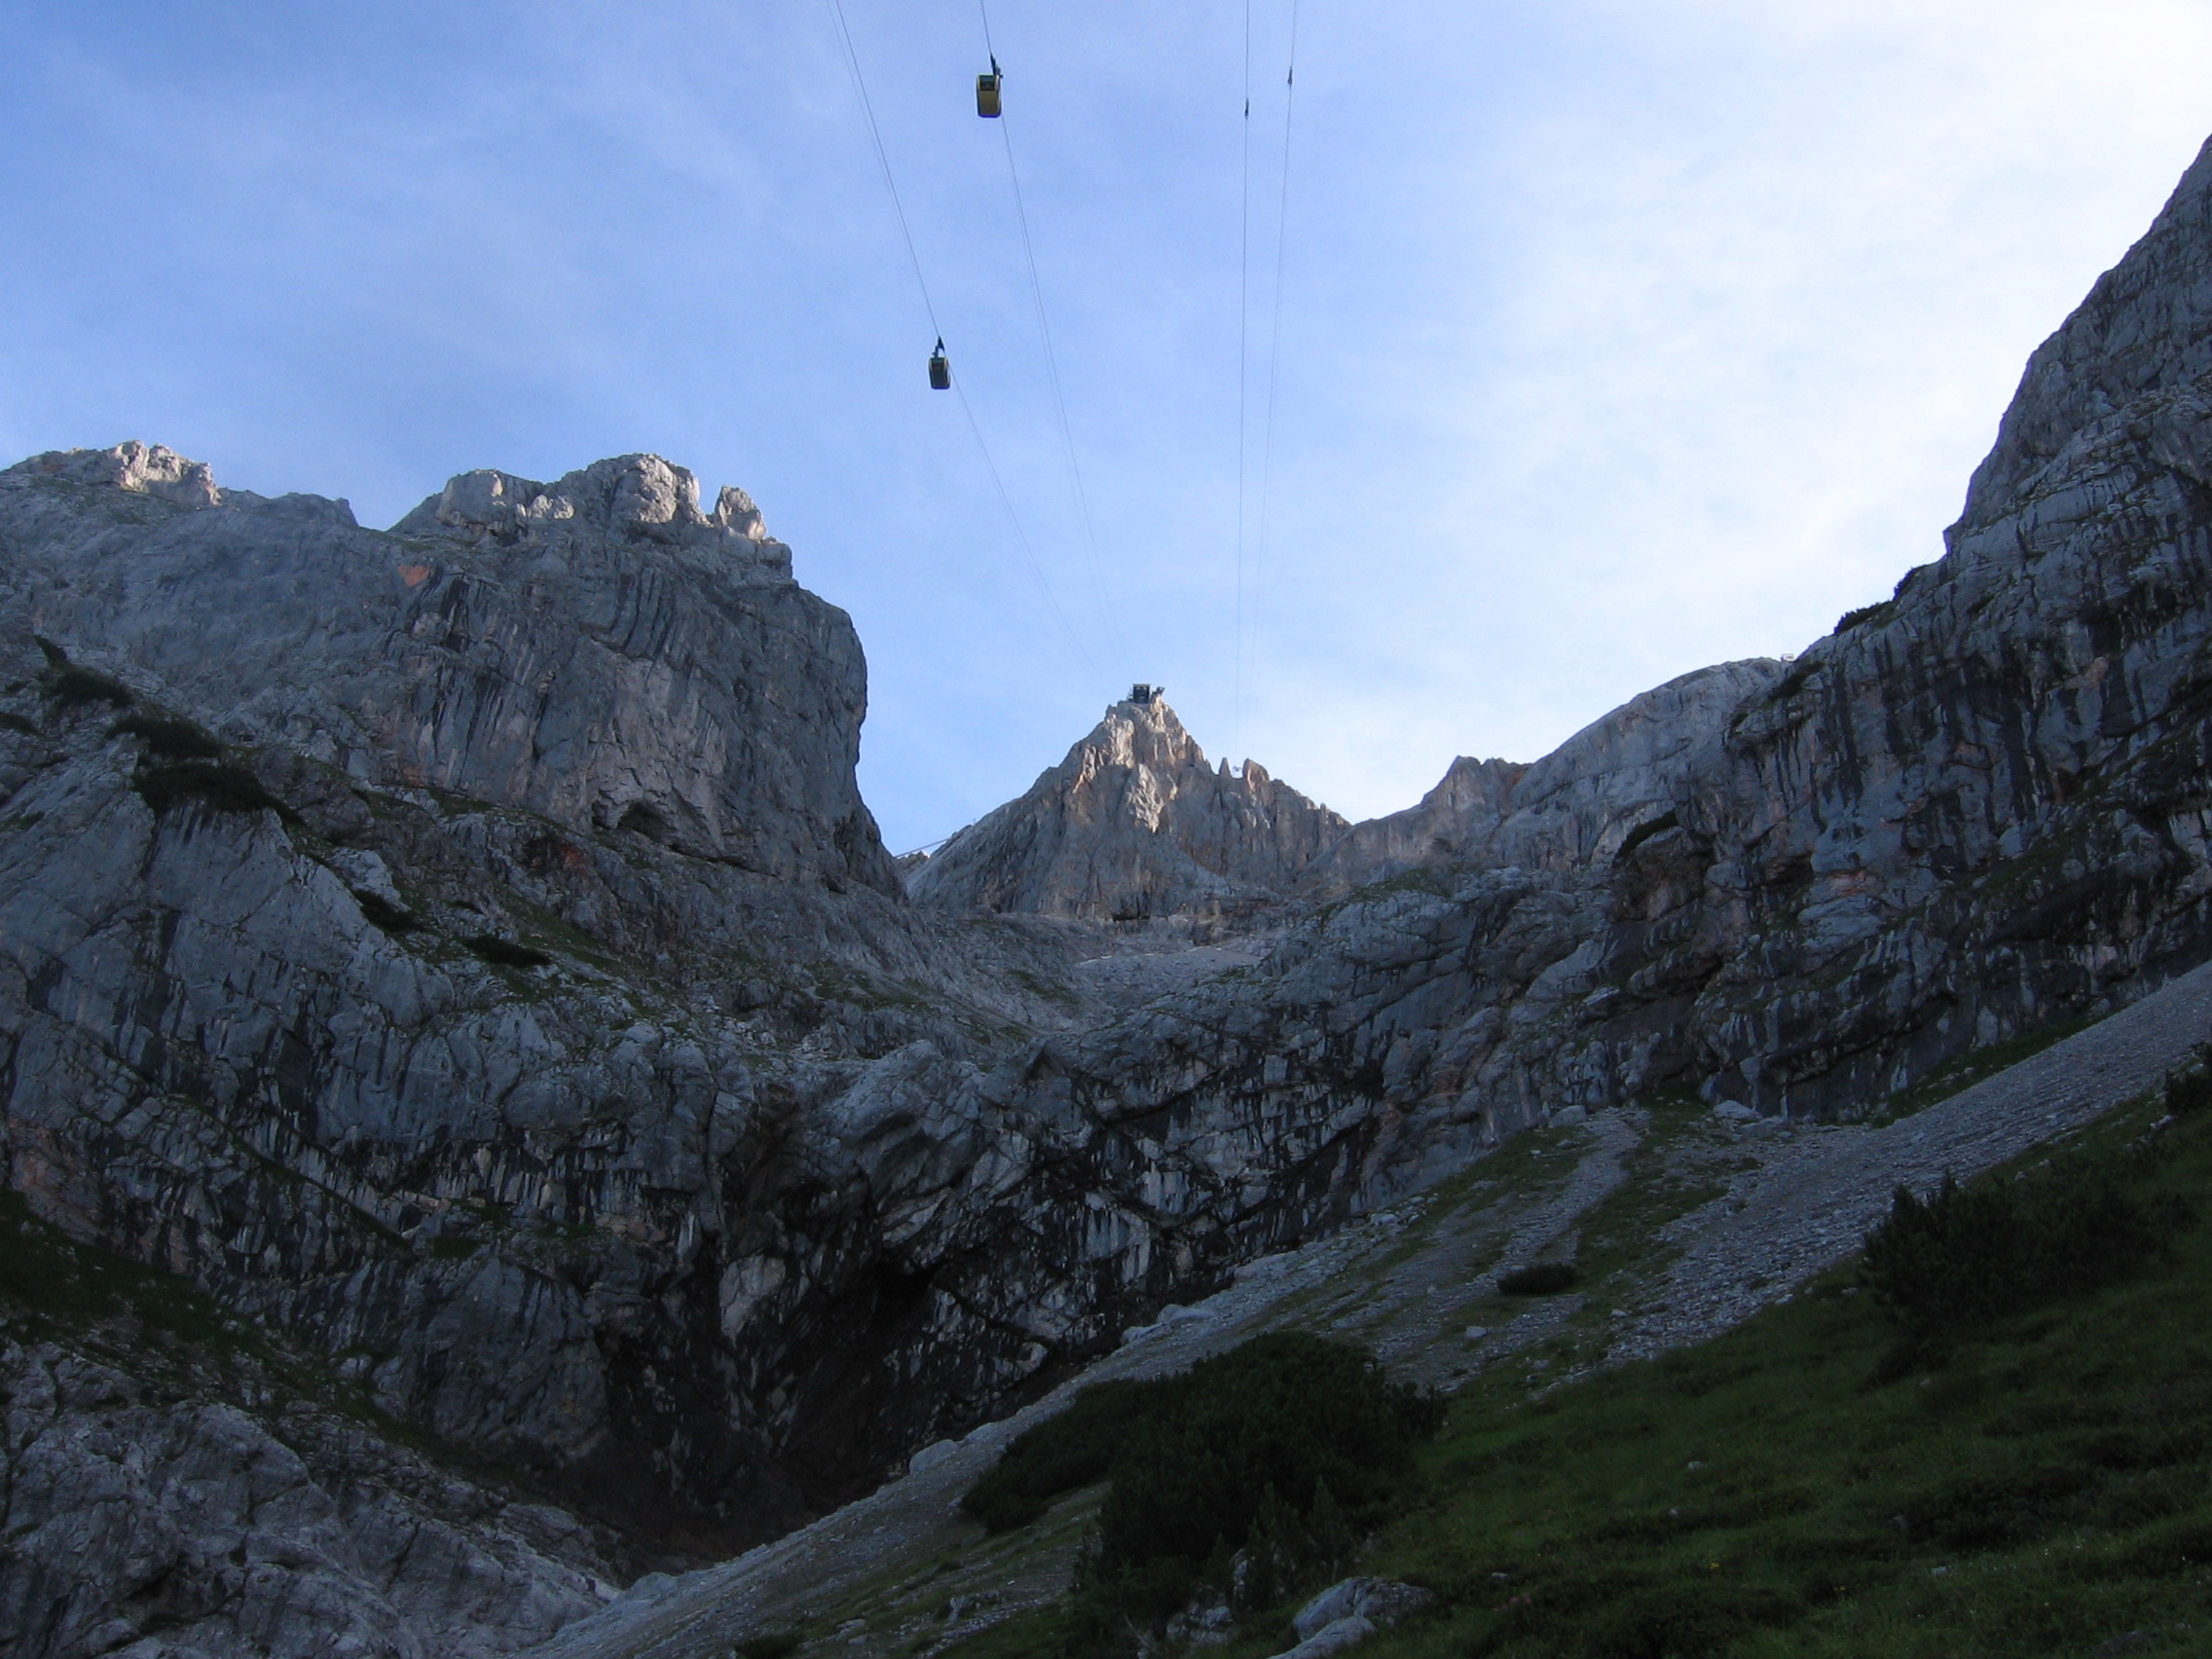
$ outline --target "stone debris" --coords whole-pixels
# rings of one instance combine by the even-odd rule
[[[173,1392],[47,1343],[28,1346],[0,1339],[0,1391],[6,1398],[6,1445],[0,1460],[0,1520],[10,1546],[0,1557],[0,1623],[17,1652],[59,1655],[112,1651],[144,1638],[171,1653],[444,1655],[482,1659],[529,1645],[596,1611],[615,1594],[601,1540],[561,1510],[515,1500],[458,1478],[326,1411],[295,1403],[272,1422],[216,1397],[173,1403]]]
[[[1357,1644],[1371,1635],[1431,1605],[1435,1600],[1433,1593],[1416,1586],[1371,1577],[1350,1577],[1323,1590],[1294,1616],[1293,1626],[1302,1640],[1277,1659],[1320,1659]]]

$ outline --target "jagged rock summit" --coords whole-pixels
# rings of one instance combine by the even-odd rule
[[[652,455],[605,460],[548,485],[491,470],[461,474],[386,535],[358,528],[345,502],[218,490],[205,464],[138,443],[36,456],[0,473],[15,513],[40,516],[18,555],[20,622],[67,646],[77,643],[161,680],[211,725],[284,743],[357,779],[452,791],[527,809],[580,828],[633,830],[670,847],[768,873],[897,889],[897,879],[852,776],[866,701],[865,664],[848,617],[792,579],[789,548],[767,536],[749,496],[725,489],[713,515],[701,513],[693,475]],[[75,485],[73,524],[29,485]]]
[[[605,1577],[769,1535],[871,1482],[960,1397],[887,1357],[910,1292],[882,1269],[875,1235],[905,1183],[924,1211],[960,1126],[826,1110],[881,1055],[913,1051],[900,1075],[972,1070],[977,1036],[1049,1027],[1053,1011],[1023,987],[1057,971],[1014,927],[955,928],[904,903],[854,781],[866,667],[847,616],[798,586],[749,500],[729,491],[704,514],[689,474],[652,456],[618,457],[549,483],[466,473],[387,534],[359,527],[343,501],[222,490],[203,463],[132,444],[36,456],[0,477],[0,1245],[106,1248],[174,1275],[147,1293],[169,1309],[194,1281],[222,1310],[203,1341],[156,1343],[120,1314],[106,1338],[18,1272],[0,1292],[0,1393],[15,1400],[0,1461],[0,1628],[36,1655],[103,1651],[163,1628],[200,1654],[499,1652],[595,1605]],[[953,1317],[964,1377],[997,1377],[1027,1341]],[[239,1359],[256,1332],[296,1346],[281,1364]],[[391,1422],[440,1454],[429,1461],[384,1439]],[[548,1495],[620,1530],[580,1529]]]
[[[1569,871],[1610,859],[1628,839],[1674,811],[1676,791],[1722,740],[1726,722],[1747,698],[1768,691],[1788,670],[1780,659],[1760,658],[1720,664],[1687,673],[1641,694],[1597,719],[1534,764],[1459,756],[1437,785],[1415,807],[1351,826],[1313,866],[1303,886],[1310,893],[1339,894],[1411,870],[1457,863]]]
[[[1210,763],[1158,688],[1140,683],[1023,794],[957,834],[906,878],[916,902],[948,910],[1013,911],[1118,923],[1179,915],[1220,920],[1281,900],[1319,855],[1348,827],[1346,820],[1247,761],[1240,771]]]

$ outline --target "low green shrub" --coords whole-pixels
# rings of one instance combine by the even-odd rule
[[[165,760],[210,760],[220,758],[225,750],[222,742],[191,720],[171,716],[140,712],[126,716],[110,728],[110,736],[132,736],[140,739],[149,755]]]
[[[793,1631],[779,1631],[756,1635],[741,1640],[730,1649],[731,1659],[788,1659],[804,1645],[804,1637]]]
[[[2202,1110],[2212,1102],[2212,1068],[2199,1067],[2190,1071],[2172,1074],[2165,1081],[2162,1091],[2162,1105],[2168,1114],[2178,1116]]]
[[[1857,627],[1888,620],[1895,608],[1894,601],[1884,601],[1848,610],[1840,616],[1832,632],[1838,635]]]
[[[128,707],[135,701],[134,694],[121,682],[109,676],[72,664],[65,664],[51,671],[44,679],[44,688],[48,696],[65,707],[104,702],[120,707]]]
[[[1265,1605],[1343,1569],[1360,1529],[1382,1518],[1420,1446],[1441,1427],[1445,1403],[1435,1394],[1389,1381],[1372,1353],[1300,1333],[1273,1333],[1194,1366],[1179,1386],[1156,1396],[1161,1409],[1130,1420],[1110,1462],[1108,1489],[1076,1600],[1077,1646],[1089,1652],[1119,1652],[1146,1625],[1156,1626],[1209,1582],[1242,1610]],[[1242,1579],[1231,1566],[1241,1551]]]
[[[535,969],[549,965],[554,958],[546,952],[488,934],[467,938],[463,942],[470,951],[486,962],[496,966],[519,969]]]
[[[2030,1179],[1961,1186],[1949,1175],[1927,1200],[1899,1186],[1887,1218],[1866,1235],[1861,1280],[1914,1344],[1927,1346],[2043,1302],[2112,1282],[2160,1251],[2178,1216],[2142,1201],[2132,1191],[2119,1160],[2109,1156],[2066,1158]]]
[[[1558,1294],[1573,1288],[1580,1281],[1580,1274],[1572,1265],[1560,1262],[1541,1262],[1508,1272],[1500,1276],[1496,1287],[1500,1294],[1512,1296],[1538,1296]]]
[[[1121,1380],[1097,1383],[1082,1390],[1065,1410],[1016,1438],[997,1461],[960,1499],[960,1507],[995,1533],[1025,1524],[1039,1517],[1054,1498],[1106,1478],[1113,1458],[1128,1438],[1168,1408],[1170,1397],[1186,1383],[1184,1377],[1147,1381]]]
[[[297,817],[290,807],[267,791],[247,768],[237,763],[188,760],[138,766],[132,778],[132,788],[158,815],[182,805],[198,805],[215,812],[248,813],[271,809],[289,820]]]

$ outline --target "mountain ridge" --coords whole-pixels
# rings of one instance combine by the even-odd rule
[[[341,501],[221,491],[206,468],[156,448],[55,452],[0,473],[0,1024],[7,1182],[44,1225],[193,1282],[241,1320],[287,1332],[388,1420],[455,1455],[509,1467],[620,1540],[629,1566],[691,1564],[786,1531],[1066,1378],[1161,1311],[1459,1174],[1525,1129],[1672,1098],[1738,1103],[1775,1122],[1858,1118],[1975,1050],[2124,1006],[2212,956],[2212,144],[2151,229],[2033,359],[1943,554],[1791,661],[1720,665],[1653,688],[1530,768],[1475,761],[1329,866],[1322,809],[1266,776],[1209,769],[1153,715],[1161,771],[1115,735],[1068,776],[1076,798],[1172,825],[1187,789],[1193,844],[1315,882],[1251,957],[1136,1005],[1086,1002],[1081,917],[936,908],[906,900],[853,780],[866,667],[848,618],[802,589],[742,492],[703,512],[691,475],[653,456],[616,457],[552,482],[464,473],[390,534],[360,529]],[[43,1652],[154,1638],[171,1616],[148,1583],[216,1583],[214,1559],[162,1517],[199,1442],[116,1491],[117,1531],[164,1541],[89,1553],[71,1505],[111,1470],[91,1453],[41,1486],[11,1448],[0,1601],[65,1595]],[[1013,839],[1012,888],[1069,853],[1073,903],[1187,892],[1226,916],[1247,901],[1230,874]],[[320,1651],[344,1622],[331,1604],[286,1602],[268,1641],[220,1599],[191,1615],[203,1652]],[[225,1398],[276,1445],[307,1436],[256,1381]],[[396,1656],[433,1641],[395,1604],[362,1640]],[[525,1597],[579,1569],[511,1555]],[[330,1551],[365,1549],[349,1512],[334,1495]],[[249,1524],[237,1549],[294,1547]]]

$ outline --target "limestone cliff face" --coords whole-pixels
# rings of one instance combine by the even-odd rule
[[[1077,1069],[1104,1099],[1156,1099],[1166,1123],[1221,1123],[1339,1112],[1353,1125],[1335,1179],[1382,1181],[1567,1103],[1605,1104],[1671,1082],[1797,1114],[1860,1107],[1962,1049],[2129,995],[2212,952],[2207,814],[2212,799],[2212,152],[2198,158],[2151,232],[2035,357],[1941,562],[1908,572],[1892,600],[1855,613],[1792,663],[1733,664],[1651,692],[1527,772],[1468,766],[1406,819],[1351,833],[1429,864],[1428,881],[1346,906],[1240,982],[1160,1012],[1143,1040],[1089,1037]]]
[[[151,674],[214,726],[273,741],[374,784],[444,789],[585,829],[634,830],[672,848],[770,874],[896,889],[896,878],[852,778],[866,695],[863,657],[848,619],[791,579],[789,548],[767,537],[751,500],[732,489],[705,515],[691,474],[650,455],[606,461],[548,485],[489,471],[459,476],[386,535],[357,529],[344,503],[292,495],[273,501],[215,488],[205,466],[138,446],[40,456],[8,470],[16,486],[5,498],[18,627],[99,649]]]
[[[1353,826],[1246,762],[1241,776],[1212,767],[1161,698],[1124,701],[1020,797],[993,811],[904,872],[916,902],[948,910],[979,909],[1114,921],[1281,914],[1288,901],[1335,897],[1416,868],[1454,864],[1516,865],[1560,871],[1581,869],[1672,808],[1677,786],[1721,739],[1724,724],[1748,695],[1771,688],[1788,665],[1768,658],[1698,670],[1633,698],[1534,764],[1459,757],[1419,804]]]
[[[907,876],[916,902],[946,910],[1012,911],[1107,921],[1130,921],[1172,915],[1219,916],[1279,901],[1346,823],[1247,760],[1241,774],[1211,765],[1163,698],[1143,687],[1145,694],[1112,705],[1098,726],[1022,795],[962,831]]]
[[[1777,660],[1761,659],[1699,669],[1646,692],[1597,720],[1534,765],[1459,757],[1435,789],[1412,809],[1351,826],[1315,863],[1303,885],[1309,891],[1340,893],[1421,866],[1473,863],[1572,871],[1618,851],[1627,838],[1673,809],[1677,789],[1718,746],[1725,723],[1748,696],[1768,690],[1788,670]]]

